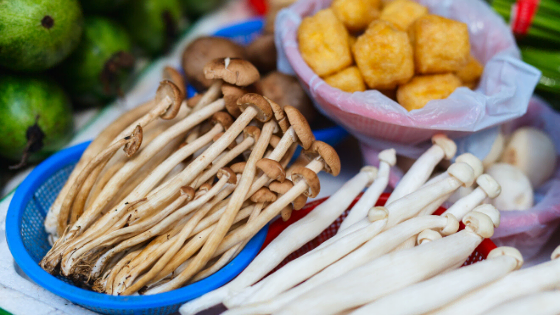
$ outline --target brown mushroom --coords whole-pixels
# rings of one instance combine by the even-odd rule
[[[204,72],[205,78],[211,80],[220,79],[228,83],[240,86],[247,86],[252,84],[260,79],[260,75],[257,69],[249,62],[240,58],[231,58],[219,58],[213,60],[204,66]]]
[[[234,164],[230,167],[232,171],[238,174],[244,173],[243,172],[243,171],[246,165],[246,162],[239,162]]]
[[[162,78],[163,80],[167,80],[173,82],[179,89],[183,95],[187,95],[186,86],[186,82],[184,76],[178,71],[174,68],[169,66],[167,66],[163,69]]]
[[[195,107],[202,98],[203,96],[203,94],[195,94],[194,96],[188,99],[187,99],[186,103],[189,108],[191,108]]]
[[[241,114],[241,110],[237,107],[237,99],[247,92],[240,87],[230,84],[222,84],[222,92],[225,104],[226,109],[233,117],[237,117]]]
[[[212,84],[212,80],[207,79],[204,77],[203,68],[209,62],[217,58],[224,58],[228,57],[233,58],[245,58],[245,49],[241,46],[228,39],[219,37],[207,37],[201,37],[195,40],[187,46],[183,53],[182,60],[182,66],[188,82],[200,91],[204,90]]]
[[[340,172],[340,160],[338,155],[334,149],[329,145],[321,141],[314,141],[312,145],[309,150],[303,151],[303,154],[307,156],[308,159],[312,160],[316,160],[321,159],[324,163],[324,167],[326,172],[330,173],[336,177]]]
[[[164,102],[164,99],[168,97],[171,101],[171,104],[168,109],[164,114],[160,116],[163,119],[167,120],[175,118],[179,110],[185,95],[173,82],[167,80],[163,80],[160,84],[156,93],[155,100],[157,104]]]
[[[266,34],[258,37],[250,44],[246,47],[247,59],[256,66],[261,73],[266,73],[272,71],[276,69],[277,55],[273,34]]]
[[[257,168],[258,168],[264,172],[270,179],[276,180],[282,183],[285,179],[285,172],[283,168],[278,161],[272,160],[267,158],[263,158],[256,163]]]
[[[274,71],[267,75],[260,81],[261,83],[262,94],[266,97],[277,103],[283,107],[290,105],[298,109],[309,122],[313,121],[316,115],[316,112],[309,98],[296,78],[276,71]]]
[[[274,114],[274,116],[283,133],[287,131],[290,126],[290,124],[282,107],[272,100],[264,96],[264,97],[269,103],[271,107]]]
[[[294,184],[304,179],[307,185],[308,189],[303,194],[308,197],[315,198],[319,194],[320,190],[320,182],[316,173],[312,170],[305,167],[301,167],[293,171],[292,178]]]
[[[272,182],[269,186],[269,189],[273,192],[277,193],[279,197],[280,197],[288,191],[293,187],[293,183],[288,180],[283,182],[282,183],[277,181]],[[280,214],[284,222],[288,220],[291,216],[292,211],[294,210],[294,205],[290,204],[285,207],[285,208],[281,210]]]
[[[273,115],[271,107],[268,101],[260,95],[253,93],[247,93],[242,96],[237,100],[237,104],[243,113],[249,107],[256,109],[256,113],[255,117],[261,122],[265,122],[271,119]]]
[[[271,138],[270,142],[270,146],[273,148],[276,148],[278,145],[281,139],[281,138],[275,135],[272,135]]]
[[[308,150],[311,146],[315,140],[315,138],[307,121],[300,111],[294,107],[290,106],[285,106],[284,110],[287,116],[289,122],[294,129],[297,135],[299,142],[302,146],[304,150]]]
[[[256,203],[261,203],[272,202],[276,201],[277,197],[275,193],[272,192],[272,191],[265,187],[263,187],[253,194],[250,198],[250,200]]]

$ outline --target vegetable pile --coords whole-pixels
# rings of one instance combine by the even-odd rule
[[[304,18],[298,30],[298,41],[301,55],[311,69],[329,85],[350,93],[364,91],[368,88],[378,90],[396,101],[409,111],[422,108],[431,100],[447,98],[456,88],[463,86],[474,89],[477,85],[484,68],[470,53],[470,42],[467,24],[429,13],[427,8],[411,0],[397,0],[389,2],[382,7],[379,1],[359,0],[334,0],[329,8],[321,10],[313,16]]]
[[[298,110],[290,106],[282,107],[271,100],[256,93],[242,93],[233,99],[219,98],[226,84],[236,88],[250,87],[260,79],[259,72],[251,63],[243,59],[226,57],[212,60],[203,69],[205,79],[211,82],[207,92],[185,101],[185,79],[175,70],[167,67],[154,99],[125,114],[100,134],[86,150],[47,215],[45,228],[55,242],[39,265],[50,273],[59,272],[82,286],[90,287],[96,291],[114,295],[153,294],[175,289],[213,274],[237,255],[254,234],[280,213],[287,220],[293,210],[301,209],[307,198],[316,196],[321,188],[317,173],[324,170],[336,176],[340,170],[340,161],[334,149],[325,143],[315,140],[306,120]],[[298,164],[286,169],[298,145],[303,147],[303,166]]]

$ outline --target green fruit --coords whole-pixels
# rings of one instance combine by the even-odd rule
[[[47,69],[57,64],[69,55],[78,44],[82,31],[83,18],[81,9],[77,0],[0,0],[0,65],[13,70],[26,71],[39,71]]]
[[[203,0],[205,1],[197,0],[182,0],[185,10],[189,16],[196,17],[203,15],[210,12],[219,6],[224,0]]]
[[[123,9],[123,20],[134,42],[149,54],[154,55],[169,49],[181,31],[183,22],[181,19],[181,7],[180,0],[136,0],[131,2]]]
[[[134,57],[130,54],[131,48],[131,42],[125,29],[111,20],[102,17],[90,16],[85,19],[83,37],[78,47],[70,57],[62,63],[59,73],[65,86],[71,97],[81,104],[94,105],[107,101],[120,93],[120,87],[130,74],[134,63]]]
[[[73,118],[69,99],[58,85],[47,79],[5,75],[0,77],[0,135],[0,156],[14,160],[25,159],[26,152],[30,161],[37,161],[60,149],[71,138],[73,126]]]
[[[103,14],[113,12],[129,0],[80,0],[83,10],[88,14]]]

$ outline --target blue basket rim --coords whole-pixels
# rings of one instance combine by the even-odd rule
[[[164,307],[186,302],[223,285],[239,274],[256,256],[264,242],[268,229],[268,225],[259,231],[247,244],[237,257],[213,275],[188,286],[168,292],[153,295],[133,296],[114,296],[86,290],[69,284],[44,271],[32,258],[26,250],[20,233],[23,217],[23,211],[32,197],[33,193],[49,178],[60,169],[77,161],[90,142],[88,141],[60,151],[50,157],[40,164],[31,172],[17,189],[9,206],[6,219],[6,237],[9,248],[15,261],[28,277],[42,287],[72,302],[86,306],[111,309],[134,310]]]

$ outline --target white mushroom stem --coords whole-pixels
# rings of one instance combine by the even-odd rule
[[[229,308],[233,308],[242,305],[250,305],[268,300],[293,287],[350,253],[368,240],[382,231],[386,224],[388,213],[386,209],[382,207],[375,208],[375,211],[379,212],[378,220],[362,231],[353,233],[342,238],[336,242],[319,250],[311,252],[292,261],[258,283],[246,289],[232,298],[225,299],[223,303]]]
[[[450,159],[455,155],[456,149],[455,143],[444,135],[439,134],[432,137],[433,146],[420,156],[400,181],[397,185],[387,201],[386,205],[389,205],[393,202],[415,191],[423,185],[428,179],[437,165],[444,157]]]
[[[192,235],[194,228],[207,213],[199,211],[187,222],[178,235],[176,239],[165,253],[150,270],[146,273],[124,292],[126,294],[127,292],[132,293],[137,291],[142,288],[145,284],[160,272],[180,249],[188,238]],[[199,208],[207,202],[221,190],[230,179],[230,176],[235,176],[233,172],[229,173],[222,170],[221,177],[211,190],[209,191],[200,198],[193,201],[196,205],[194,208]]]
[[[373,301],[381,297],[418,282],[432,277],[446,270],[450,267],[460,262],[464,262],[485,237],[490,237],[493,233],[493,225],[489,217],[481,213],[472,212],[463,221],[466,225],[466,229],[437,241],[427,243],[407,250],[391,253],[370,262],[322,285],[304,294],[287,305],[278,314],[335,314],[340,311],[353,308]]]
[[[340,226],[339,232],[344,230],[359,221],[367,217],[368,212],[375,204],[388,185],[390,168],[396,164],[396,153],[394,149],[381,151],[378,156],[380,161],[379,169],[375,180],[361,197],[348,214]]]
[[[232,195],[225,212],[220,218],[215,228],[202,248],[195,258],[189,264],[186,269],[178,275],[174,279],[167,283],[167,287],[175,288],[179,287],[197,273],[211,258],[220,244],[232,224],[234,219],[242,205],[254,179],[256,172],[256,162],[262,158],[269,143],[273,131],[276,125],[275,121],[269,121],[264,124],[262,131],[248,160],[239,183]],[[256,111],[253,107],[249,107],[238,117],[241,117],[251,109],[256,115]],[[123,293],[128,294],[135,292],[128,289]],[[218,141],[226,135],[224,134]]]
[[[222,302],[224,298],[254,284],[276,267],[284,258],[317,236],[337,218],[338,218],[370,180],[372,175],[369,169],[362,169],[362,171],[346,183],[328,199],[304,217],[287,228],[260,253],[234,280],[224,286],[185,304],[181,308],[182,314],[194,314]]]
[[[352,315],[379,314],[410,315],[419,315],[428,313],[456,300],[469,293],[501,278],[513,271],[520,268],[523,263],[523,259],[519,251],[511,247],[501,247],[495,249],[488,255],[487,260],[446,273],[408,287],[381,298],[354,311]]]
[[[445,217],[437,216],[424,216],[411,219],[400,224],[379,234],[378,231],[369,228],[352,233],[345,237],[351,237],[354,233],[363,237],[369,237],[363,245],[299,285],[279,295],[273,299],[255,307],[256,313],[273,313],[280,310],[305,293],[322,286],[326,283],[386,254],[410,237],[417,234],[426,229],[436,229],[444,231],[448,234],[458,229],[458,221],[452,216]],[[253,314],[252,312],[248,312],[243,314]],[[249,305],[247,309],[249,310],[251,306]]]
[[[557,247],[552,256],[552,260],[532,267],[516,271],[499,280],[477,290],[432,313],[435,314],[451,314],[455,315],[468,314],[476,315],[485,313],[495,307],[503,303],[536,293],[555,289],[560,281],[560,259],[557,259],[560,252],[560,247]]]
[[[193,112],[195,112],[214,101],[216,99],[221,95],[221,87],[223,83],[224,82],[220,80],[216,80],[208,89],[202,96],[195,106],[192,109]]]
[[[510,301],[496,307],[484,314],[488,315],[525,315],[529,314],[534,315],[555,315],[560,314],[560,291],[555,290],[553,291],[549,291],[538,293],[521,298],[514,301]]]

